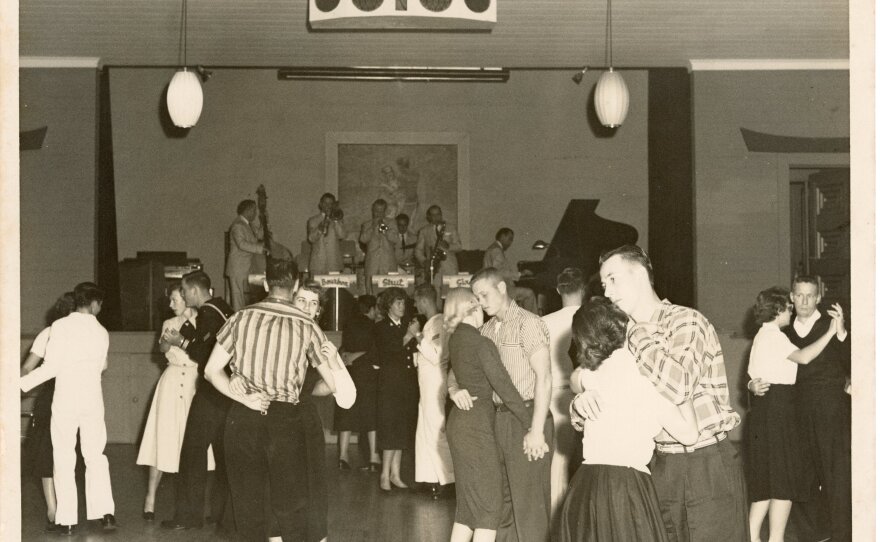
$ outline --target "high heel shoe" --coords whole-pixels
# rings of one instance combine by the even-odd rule
[[[392,486],[388,480],[384,480],[380,479],[379,489],[385,494],[390,494],[394,486]],[[387,486],[387,487],[383,486],[383,480]]]
[[[390,480],[391,485],[392,489],[398,489],[405,490],[409,489],[409,486],[408,486],[401,481],[399,479],[396,483],[394,480]]]
[[[147,521],[154,521],[155,517],[155,515],[154,511],[143,511],[142,516],[143,519]]]
[[[340,459],[338,461],[338,466],[339,470],[349,471],[351,470],[351,466],[350,465],[347,461]]]

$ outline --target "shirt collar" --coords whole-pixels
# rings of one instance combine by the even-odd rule
[[[820,311],[817,309],[803,322],[799,319],[796,316],[792,325],[795,331],[801,336],[808,334],[811,330],[816,322],[820,319],[821,315]]]
[[[506,310],[495,315],[496,320],[499,322],[503,322],[508,320],[515,315],[519,308],[515,301],[511,299],[510,304]]]
[[[392,316],[389,314],[388,313],[388,318],[392,325],[399,326],[403,323],[402,322],[401,320],[397,320]]]
[[[239,217],[243,220],[245,224],[250,225],[250,223],[248,219],[242,215],[239,215]]]

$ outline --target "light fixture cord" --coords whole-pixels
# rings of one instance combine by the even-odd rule
[[[182,65],[185,69],[187,58],[187,0],[182,0],[181,17],[181,26],[179,34],[179,46],[178,63],[181,64],[181,51],[182,53]]]
[[[607,0],[606,21],[606,63],[609,68],[613,67],[613,45],[612,22],[612,0]]]

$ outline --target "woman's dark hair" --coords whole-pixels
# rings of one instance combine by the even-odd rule
[[[759,325],[764,323],[773,321],[780,313],[788,309],[791,303],[788,291],[780,287],[773,287],[759,292],[753,310],[755,321]]]
[[[628,318],[626,314],[605,297],[594,297],[578,309],[573,317],[572,332],[579,362],[587,369],[594,370],[616,350],[623,346],[626,338]]]
[[[358,296],[357,301],[358,309],[361,314],[366,315],[372,308],[376,306],[377,302],[376,298],[371,295],[366,294]]]
[[[387,315],[390,307],[395,301],[400,300],[406,301],[407,297],[406,293],[402,288],[393,287],[385,290],[378,296],[378,305],[381,313]]]
[[[53,306],[49,311],[47,315],[47,320],[49,325],[55,322],[55,321],[68,315],[76,309],[76,300],[73,292],[66,292],[58,298]]]

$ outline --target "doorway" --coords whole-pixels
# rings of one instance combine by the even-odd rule
[[[848,311],[850,304],[851,279],[850,274],[850,173],[849,167],[824,167],[820,168],[792,167],[790,171],[791,267],[792,275],[815,275],[819,279],[820,293],[826,306],[838,302]]]

